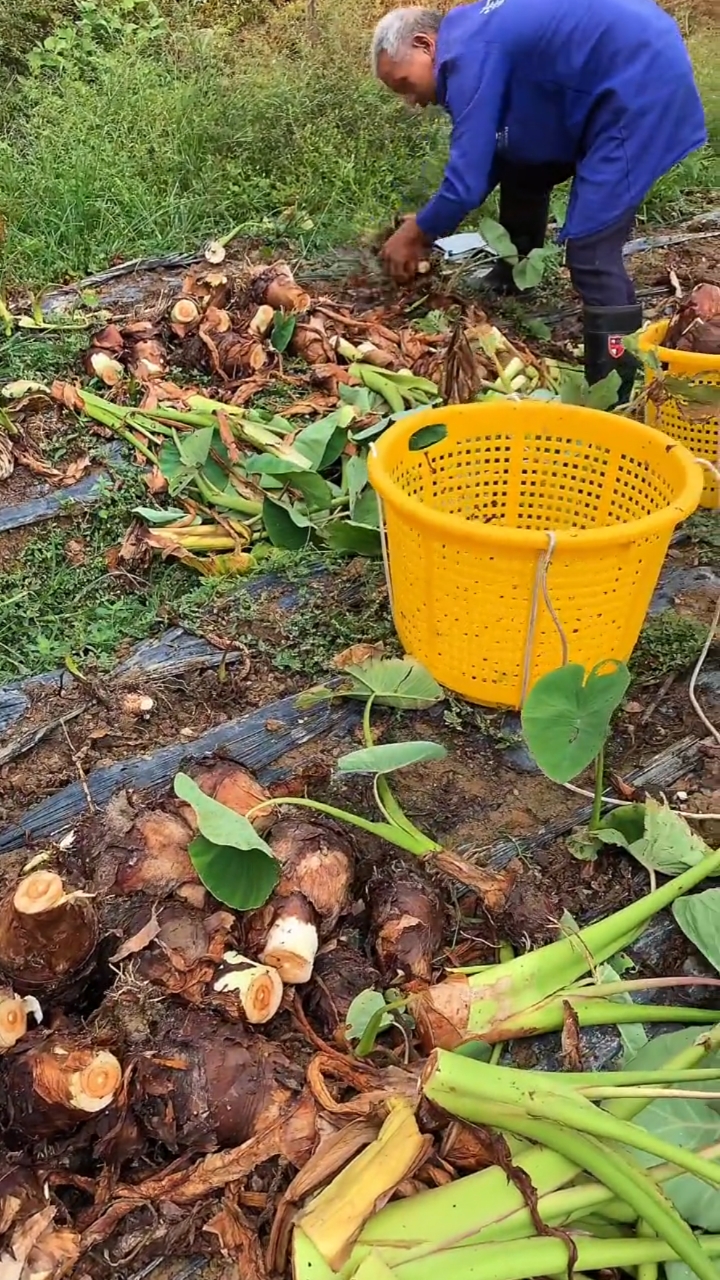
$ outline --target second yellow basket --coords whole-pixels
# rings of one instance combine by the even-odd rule
[[[646,426],[585,408],[538,402],[507,402],[423,411],[400,419],[377,442],[369,461],[370,480],[380,500],[395,627],[407,652],[421,661],[442,684],[472,701],[518,709],[535,679],[562,664],[563,651],[553,612],[566,638],[569,660],[590,667],[606,659],[627,660],[636,642],[675,526],[698,506],[703,483],[701,469],[686,449]],[[440,424],[445,437],[425,448],[428,440],[443,433],[423,430]]]
[[[720,463],[720,416],[699,403],[685,403],[670,395],[658,403],[648,400],[645,416],[648,425],[656,427],[684,445],[693,455],[704,459],[717,468]],[[662,364],[664,371],[670,376],[709,385],[720,385],[720,356],[704,355],[664,348],[662,344],[669,322],[663,321],[647,328],[640,336],[640,348],[646,351],[652,351]],[[709,469],[704,469],[704,483],[700,506],[716,509],[720,501],[717,482]],[[646,385],[652,383],[656,376],[649,368],[646,372]]]

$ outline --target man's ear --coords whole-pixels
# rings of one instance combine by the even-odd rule
[[[435,55],[436,41],[435,36],[421,33],[416,35],[413,39],[413,47],[420,50],[433,59]]]

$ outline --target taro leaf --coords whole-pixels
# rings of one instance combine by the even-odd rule
[[[325,418],[315,421],[298,433],[294,441],[294,448],[307,459],[312,469],[318,471],[325,470],[340,457],[347,443],[349,427],[356,415],[350,406],[341,406]]]
[[[604,662],[592,669],[585,679],[585,669],[580,664],[569,664],[540,678],[530,691],[522,711],[522,727],[528,749],[539,768],[553,781],[561,783],[569,782],[576,777],[596,758],[606,739],[612,715],[621,703],[630,681],[629,671],[624,664]]]
[[[377,495],[371,488],[367,488],[358,498],[352,511],[353,522],[377,529],[379,528],[380,518]]]
[[[175,794],[193,808],[197,817],[199,833],[189,845],[190,858],[201,881],[213,896],[226,905],[238,910],[256,909],[268,900],[279,878],[280,866],[272,851],[248,820],[205,794],[188,775],[179,772],[174,779]]]
[[[353,442],[360,443],[365,443],[380,436],[396,419],[392,416],[384,416],[375,423],[356,432],[350,432],[350,438]],[[413,410],[410,412],[415,412],[418,410]]]
[[[579,370],[564,368],[562,374],[559,391],[561,403],[582,406],[586,404],[587,392],[587,386],[583,373]]]
[[[161,510],[161,509],[142,507],[138,507],[133,509],[132,513],[139,516],[149,524],[160,525],[171,524],[179,520],[184,520],[187,516],[188,512],[181,509],[172,508]]]
[[[293,314],[287,315],[281,311],[276,313],[271,333],[271,344],[275,351],[282,354],[287,348],[294,334],[296,325],[296,318]]]
[[[264,500],[262,513],[264,526],[269,539],[273,546],[287,550],[299,550],[307,546],[313,527],[311,521],[296,507],[292,507],[266,496]]]
[[[707,1030],[696,1026],[677,1030],[650,1038],[645,1046],[624,1064],[623,1070],[641,1071],[653,1071],[662,1068],[675,1057],[702,1040]],[[718,1081],[682,1081],[681,1087],[685,1091],[711,1092],[720,1091],[720,1051],[705,1056],[696,1065],[704,1069],[718,1067]],[[720,1112],[720,1101],[704,1100],[711,1109]],[[614,1106],[610,1105],[608,1109],[612,1111]]]
[[[359,416],[366,416],[371,410],[372,394],[368,387],[363,386],[353,387],[340,383],[338,386],[338,392],[340,400],[344,403],[352,406],[356,409]]]
[[[244,460],[244,469],[248,475],[254,475],[280,477],[284,478],[289,475],[296,474],[298,463],[291,458],[283,457],[267,453],[252,455]]]
[[[634,1121],[639,1127],[685,1150],[698,1150],[717,1142],[719,1126],[718,1114],[705,1101],[683,1098],[657,1099],[642,1110]],[[689,1174],[684,1174],[665,1183],[663,1189],[684,1220],[693,1226],[714,1232],[720,1231],[720,1196],[718,1189]],[[657,1157],[633,1148],[631,1155],[642,1167],[647,1168],[659,1162]],[[702,1087],[707,1091],[713,1082],[705,1081]],[[627,1069],[636,1070],[637,1057]]]
[[[678,899],[673,906],[673,914],[680,927],[693,944],[720,974],[720,888],[711,888],[701,893]]]
[[[518,289],[527,290],[536,287],[542,280],[545,270],[547,258],[547,250],[540,248],[534,248],[529,255],[515,264],[513,268],[513,280]]]
[[[180,457],[185,466],[194,468],[203,467],[208,459],[213,442],[213,438],[216,433],[214,427],[207,427],[198,429],[189,433],[184,432],[177,435]]]
[[[366,989],[358,994],[352,1001],[348,1009],[345,1027],[347,1041],[361,1041],[356,1051],[360,1057],[372,1051],[377,1035],[393,1025],[394,1019],[388,1011],[383,994],[372,989]]]
[[[519,263],[519,256],[511,237],[501,224],[490,218],[483,218],[478,222],[477,230],[492,251],[499,257],[513,264]]]
[[[323,535],[331,550],[343,553],[378,558],[383,553],[378,529],[350,521],[338,520],[328,524],[323,531]]]
[[[330,509],[333,499],[333,493],[329,484],[321,476],[311,472],[296,472],[286,477],[286,482],[291,488],[299,491],[304,498],[308,511],[326,511]]]
[[[355,513],[355,506],[360,496],[368,483],[368,469],[366,459],[358,454],[347,459],[344,471],[344,481],[349,500],[350,514],[354,519]]]
[[[667,806],[648,797],[645,803],[645,835],[628,846],[630,853],[645,866],[656,870],[666,875],[676,875],[699,863],[710,851],[704,841],[694,833],[682,817]]]
[[[705,404],[712,407],[720,407],[720,386],[700,383],[687,379],[668,377],[664,377],[661,384],[668,393],[679,399],[694,403]]]
[[[372,694],[375,703],[382,706],[413,710],[427,709],[443,700],[444,693],[442,688],[418,661],[411,658],[371,658],[365,663],[347,666],[343,674],[354,682],[355,687],[347,691],[348,696],[366,698]]]
[[[408,445],[411,452],[422,452],[443,441],[447,438],[448,432],[447,426],[443,423],[437,423],[420,428],[411,435]]]
[[[608,816],[601,820],[599,827],[599,831],[610,831],[620,835],[621,839],[618,843],[623,847],[627,847],[635,841],[640,840],[645,833],[645,805],[638,803],[634,803],[617,807]],[[598,834],[597,829],[593,834]]]
[[[590,408],[605,411],[611,409],[617,404],[621,381],[620,374],[616,370],[612,370],[603,379],[588,388],[584,403]]]
[[[443,746],[431,742],[419,740],[399,743],[387,743],[357,750],[340,757],[337,762],[338,772],[384,775],[420,763],[444,759],[448,753]]]

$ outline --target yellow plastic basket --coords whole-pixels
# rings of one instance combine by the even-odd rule
[[[369,458],[370,480],[380,500],[387,573],[396,628],[406,651],[423,663],[441,684],[472,701],[517,709],[534,681],[563,662],[562,643],[551,613],[555,612],[567,640],[569,660],[591,667],[606,659],[627,660],[636,642],[675,526],[697,508],[703,483],[702,470],[686,449],[644,425],[579,407],[528,401],[456,406],[420,412],[400,419],[378,441]],[[444,423],[446,438],[421,452],[419,428]]]
[[[659,403],[647,402],[645,418],[648,425],[657,428],[682,444],[696,457],[701,457],[717,468],[720,460],[720,417],[710,413],[707,406],[696,403],[683,403],[671,396]],[[702,355],[665,348],[661,344],[668,329],[668,321],[662,321],[647,328],[640,336],[640,347],[647,351],[653,351],[669,375],[711,385],[720,384],[720,356]],[[716,508],[720,501],[717,482],[709,470],[703,469],[704,483],[700,506]],[[652,370],[646,370],[646,383],[651,383],[656,378]]]

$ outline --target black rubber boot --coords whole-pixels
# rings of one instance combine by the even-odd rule
[[[639,365],[637,360],[625,347],[623,338],[640,330],[643,318],[640,304],[612,307],[584,307],[584,356],[585,376],[588,384],[592,385],[602,380],[614,370],[621,376],[617,402],[624,405],[630,399]]]

